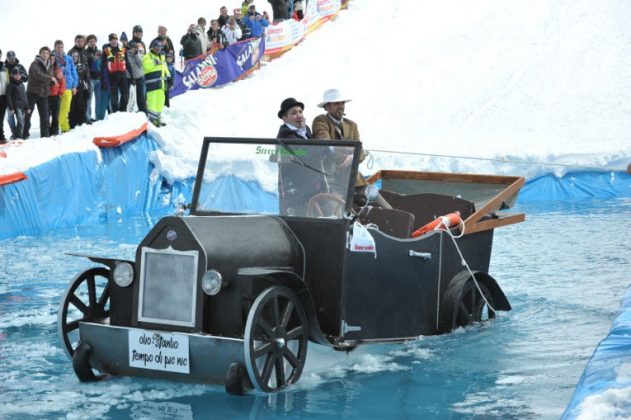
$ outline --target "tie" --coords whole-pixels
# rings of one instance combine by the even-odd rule
[[[328,119],[335,125],[335,130],[340,140],[343,140],[344,138],[343,126],[343,122],[336,119],[329,114],[327,114]]]
[[[341,122],[336,122],[335,124],[335,128],[340,140],[344,139],[343,127]]]

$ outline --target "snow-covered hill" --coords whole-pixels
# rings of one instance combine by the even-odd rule
[[[281,101],[291,95],[304,102],[309,121],[321,111],[316,106],[326,88],[339,87],[354,99],[347,106],[347,116],[358,123],[366,149],[481,158],[470,159],[374,152],[374,167],[363,169],[367,174],[381,167],[402,167],[471,172],[514,173],[531,177],[548,172],[560,174],[570,169],[624,169],[631,160],[631,125],[627,123],[631,110],[631,28],[627,23],[631,15],[631,3],[613,0],[594,2],[586,0],[454,1],[403,0],[387,3],[365,0],[351,0],[350,7],[281,58],[266,64],[248,79],[219,89],[192,92],[176,98],[164,117],[169,126],[154,131],[163,147],[151,159],[169,181],[194,176],[202,136],[274,137],[281,121],[275,116]],[[141,23],[149,39],[160,22],[167,25],[176,44],[187,25],[199,16],[215,17],[224,1],[186,2],[186,8],[176,8],[168,1],[139,2],[137,13],[99,6],[93,10],[76,1],[65,2],[64,25],[52,24],[53,7],[30,0],[4,5],[0,35],[5,53],[14,41],[21,61],[28,65],[38,47],[62,37],[69,48],[76,32],[97,32],[103,39],[108,32],[130,31],[132,24]],[[137,120],[138,116],[117,116],[90,128],[82,128],[53,140],[28,140],[25,152],[0,160],[0,174],[24,169],[66,152],[93,148],[88,141],[97,131],[111,132]],[[33,6],[27,28],[21,20],[24,8]],[[258,0],[259,9],[269,9],[267,2]],[[541,162],[559,163],[563,166],[545,165]]]

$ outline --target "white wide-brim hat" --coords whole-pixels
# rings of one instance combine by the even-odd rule
[[[316,106],[323,108],[326,104],[334,102],[347,102],[352,100],[343,95],[338,89],[329,89],[324,92],[323,97],[323,101]]]

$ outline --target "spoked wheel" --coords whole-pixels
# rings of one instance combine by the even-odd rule
[[[244,342],[245,364],[251,380],[257,390],[265,392],[274,392],[290,384],[297,382],[302,372],[306,359],[308,340],[308,328],[306,315],[299,300],[293,291],[283,286],[273,286],[264,290],[255,300],[249,312],[244,333]]]
[[[495,318],[494,301],[492,294],[483,282],[477,281],[477,287],[473,278],[469,277],[453,282],[450,284],[443,300],[444,308],[443,314],[441,317],[441,332],[449,332],[459,327],[463,327],[478,322],[483,322]]]
[[[109,276],[109,269],[102,267],[97,267],[88,270],[80,274],[72,281],[65,294],[60,306],[58,314],[58,333],[67,354],[71,359],[79,344],[79,322],[92,320],[109,316],[109,304],[110,292],[108,280]]]
[[[312,197],[307,204],[306,209],[308,217],[320,217],[341,216],[344,210],[345,202],[343,199],[336,195],[328,193],[319,193]]]

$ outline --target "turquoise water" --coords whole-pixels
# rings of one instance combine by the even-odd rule
[[[196,385],[132,378],[113,378],[94,384],[79,384],[59,343],[56,328],[57,309],[66,286],[76,274],[94,265],[85,259],[67,256],[64,251],[133,259],[135,247],[152,225],[152,220],[136,219],[122,223],[59,231],[36,237],[22,237],[0,241],[0,417],[140,418],[225,418],[229,416],[260,418],[275,416],[328,418],[332,416],[362,417],[519,418],[558,418],[566,406],[587,361],[599,341],[607,334],[620,302],[631,281],[631,199],[521,207],[517,210],[527,212],[527,223],[497,229],[490,272],[499,282],[514,308],[488,324],[473,326],[447,335],[422,338],[406,344],[364,346],[347,356],[310,346],[307,369],[297,385],[276,395],[228,396],[220,386]]]

